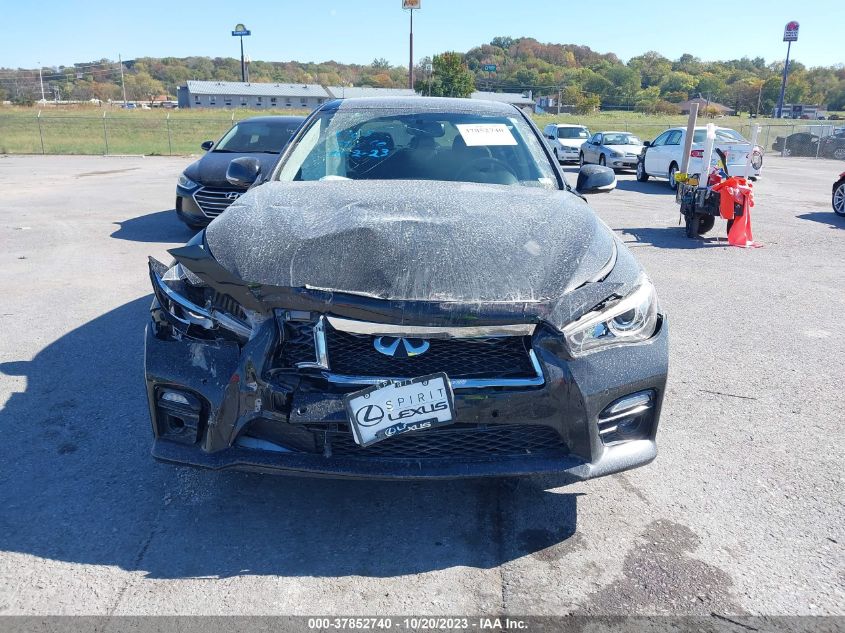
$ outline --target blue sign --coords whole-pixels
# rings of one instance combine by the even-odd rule
[[[251,35],[251,31],[247,29],[243,28],[242,29],[234,30],[232,32],[232,36],[249,36]]]
[[[497,70],[497,65],[493,64],[485,64],[482,69],[486,72],[496,72]]]

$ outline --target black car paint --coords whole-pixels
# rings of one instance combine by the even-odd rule
[[[227,168],[233,159],[246,156],[254,158],[260,163],[262,173],[271,173],[284,147],[279,149],[279,153],[245,153],[222,151],[215,151],[213,146],[202,157],[188,166],[183,172],[185,176],[199,186],[187,188],[177,184],[176,191],[176,211],[179,218],[192,228],[198,229],[208,225],[212,219],[205,214],[197,203],[194,195],[202,186],[239,193],[243,193],[249,187],[234,187],[226,178]],[[245,119],[243,121],[269,122],[274,125],[298,128],[306,118],[299,116],[262,116]]]
[[[170,251],[178,262],[216,292],[227,296],[256,315],[254,333],[248,341],[222,335],[211,340],[192,337],[189,329],[182,332],[156,300],[152,307],[152,322],[147,326],[145,356],[146,382],[154,436],[153,454],[158,460],[216,469],[236,469],[334,476],[386,478],[441,478],[558,473],[572,480],[601,476],[647,463],[656,456],[655,438],[666,381],[668,334],[664,315],[654,336],[644,343],[599,351],[580,358],[570,356],[557,329],[613,297],[624,296],[641,270],[629,251],[614,236],[611,267],[604,278],[585,281],[565,292],[539,300],[488,301],[454,296],[453,301],[423,301],[397,297],[384,298],[340,289],[255,283],[240,276],[236,260],[225,266],[213,256],[220,245],[208,244],[204,232],[187,246]],[[234,444],[240,433],[258,418],[326,433],[345,424],[342,396],[351,388],[326,384],[318,372],[268,375],[266,363],[281,340],[275,313],[277,309],[299,310],[372,322],[441,326],[537,323],[533,342],[546,383],[540,388],[520,390],[466,390],[455,394],[458,421],[488,427],[504,423],[537,424],[554,428],[566,447],[558,453],[478,459],[379,459],[313,454],[246,449]],[[644,389],[654,393],[654,415],[641,439],[605,446],[598,435],[597,416],[615,400]],[[197,429],[173,431],[156,412],[159,389],[178,386],[203,403]],[[568,188],[557,166],[561,188]],[[595,226],[594,231],[609,231],[603,226]],[[162,266],[151,261],[151,269]]]

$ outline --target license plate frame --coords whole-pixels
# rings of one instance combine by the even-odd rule
[[[405,380],[391,380],[378,383],[356,392],[344,395],[344,404],[355,443],[363,448],[387,439],[410,432],[421,431],[455,423],[454,395],[450,380],[444,371]]]

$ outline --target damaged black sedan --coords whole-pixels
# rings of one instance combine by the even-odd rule
[[[248,157],[234,160],[227,177],[238,185],[261,181],[184,247],[173,249],[171,265],[149,260],[155,299],[146,333],[145,372],[154,438],[153,455],[161,461],[211,468],[373,478],[440,478],[558,473],[572,481],[600,476],[647,464],[657,455],[655,439],[667,375],[667,325],[651,282],[625,246],[592,211],[579,192],[612,189],[616,179],[606,167],[585,166],[576,191],[571,190],[537,128],[513,106],[473,100],[412,98],[402,100],[354,99],[329,102],[310,115],[269,175]]]

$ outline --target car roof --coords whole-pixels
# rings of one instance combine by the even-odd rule
[[[263,115],[243,119],[236,122],[240,123],[245,122],[268,123],[268,124],[289,125],[292,123],[300,123],[304,121],[306,117],[304,116],[288,115]]]
[[[597,132],[603,135],[608,134],[624,134],[637,136],[632,132],[608,130],[606,131]]]
[[[352,110],[359,109],[382,109],[405,110],[412,112],[426,111],[435,112],[452,112],[467,113],[513,115],[517,108],[507,103],[476,99],[439,97],[401,96],[393,97],[373,97],[338,99],[325,104],[322,109]]]
[[[587,125],[577,124],[555,123],[549,125],[555,126],[559,128],[587,128]]]

